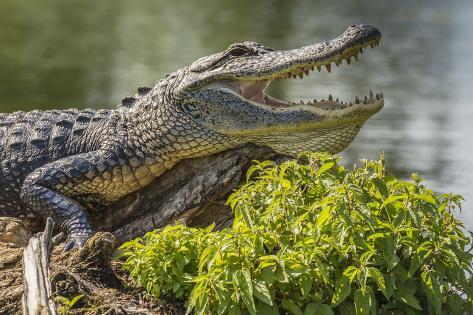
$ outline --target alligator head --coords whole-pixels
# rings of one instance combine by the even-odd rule
[[[382,93],[362,98],[358,98],[345,102],[331,96],[326,99],[307,103],[291,102],[278,99],[266,94],[265,89],[274,80],[302,77],[312,71],[326,68],[330,73],[332,64],[339,66],[344,60],[349,65],[353,58],[357,60],[364,47],[378,45],[382,34],[371,25],[354,25],[347,28],[344,33],[335,39],[296,49],[280,51],[269,48],[254,42],[246,42],[231,44],[225,51],[199,59],[189,66],[169,75],[157,85],[162,87],[164,101],[173,104],[186,112],[191,119],[208,130],[231,138],[241,143],[250,142],[271,147],[274,151],[285,154],[295,155],[303,151],[327,151],[333,153],[338,153],[350,144],[366,120],[382,108],[384,102]]]

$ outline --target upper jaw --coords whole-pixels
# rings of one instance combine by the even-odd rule
[[[230,63],[212,71],[211,76],[215,76],[215,79],[263,80],[269,80],[302,77],[317,68],[319,72],[324,67],[330,72],[333,65],[337,66],[341,65],[344,60],[347,64],[351,63],[352,59],[358,60],[358,55],[363,52],[363,48],[370,46],[373,48],[378,45],[381,38],[381,34],[375,27],[368,25],[354,25],[347,28],[344,33],[337,38],[312,45],[290,50],[282,51],[271,51],[260,55],[237,59]]]

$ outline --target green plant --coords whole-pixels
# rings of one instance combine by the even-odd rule
[[[59,304],[57,309],[60,314],[69,314],[70,312],[79,301],[81,299],[85,296],[81,294],[75,296],[71,299],[68,298],[63,296],[56,296],[55,299],[58,304]]]
[[[415,173],[410,182],[399,180],[386,173],[384,157],[377,161],[364,161],[361,167],[349,170],[338,164],[339,158],[324,154],[312,154],[303,157],[305,163],[290,161],[279,166],[269,161],[258,163],[249,169],[246,183],[229,197],[228,203],[236,214],[232,228],[212,233],[212,228],[198,229],[178,225],[149,233],[143,238],[126,243],[121,247],[125,261],[123,266],[137,282],[155,296],[163,295],[185,299],[189,313],[192,309],[197,314],[274,314],[285,313],[301,315],[319,314],[460,314],[473,311],[473,255],[465,249],[471,245],[471,239],[465,233],[462,225],[451,213],[460,208],[461,196],[452,194],[435,194],[424,186]]]

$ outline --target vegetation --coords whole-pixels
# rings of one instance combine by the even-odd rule
[[[70,314],[71,310],[76,306],[76,304],[85,296],[81,294],[75,296],[71,299],[68,298],[63,296],[56,296],[55,300],[58,305],[58,309],[59,314]]]
[[[248,170],[247,183],[231,195],[228,202],[235,214],[233,227],[219,231],[212,231],[213,227],[199,229],[176,225],[149,233],[143,238],[126,243],[121,247],[124,267],[135,281],[155,297],[164,296],[185,300],[189,312],[193,311],[197,314],[274,314],[285,313],[301,315],[320,314],[460,314],[473,312],[473,254],[467,248],[471,246],[471,240],[458,220],[451,214],[460,208],[461,196],[453,194],[437,194],[426,188],[417,174],[412,174],[412,181],[401,181],[386,173],[384,157],[377,161],[364,161],[361,167],[349,170],[338,164],[340,158],[322,154],[312,154],[303,157],[304,163],[289,161],[279,166],[270,161],[258,163]]]

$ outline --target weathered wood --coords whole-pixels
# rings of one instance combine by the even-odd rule
[[[24,250],[23,261],[24,293],[22,301],[23,311],[23,315],[56,315],[54,303],[52,297],[49,279],[49,257],[52,247],[52,242],[51,238],[54,224],[51,218],[48,218],[44,232],[41,232],[31,238]]]
[[[115,204],[91,214],[91,220],[95,228],[100,231],[112,231],[120,243],[142,235],[151,230],[162,227],[178,219],[188,222],[197,222],[201,225],[215,223],[224,224],[232,214],[225,206],[224,202],[229,193],[243,180],[247,169],[253,160],[262,160],[273,159],[277,156],[269,148],[247,145],[236,149],[226,151],[215,155],[194,159],[184,160],[158,178],[149,186],[137,192],[127,196]]]

